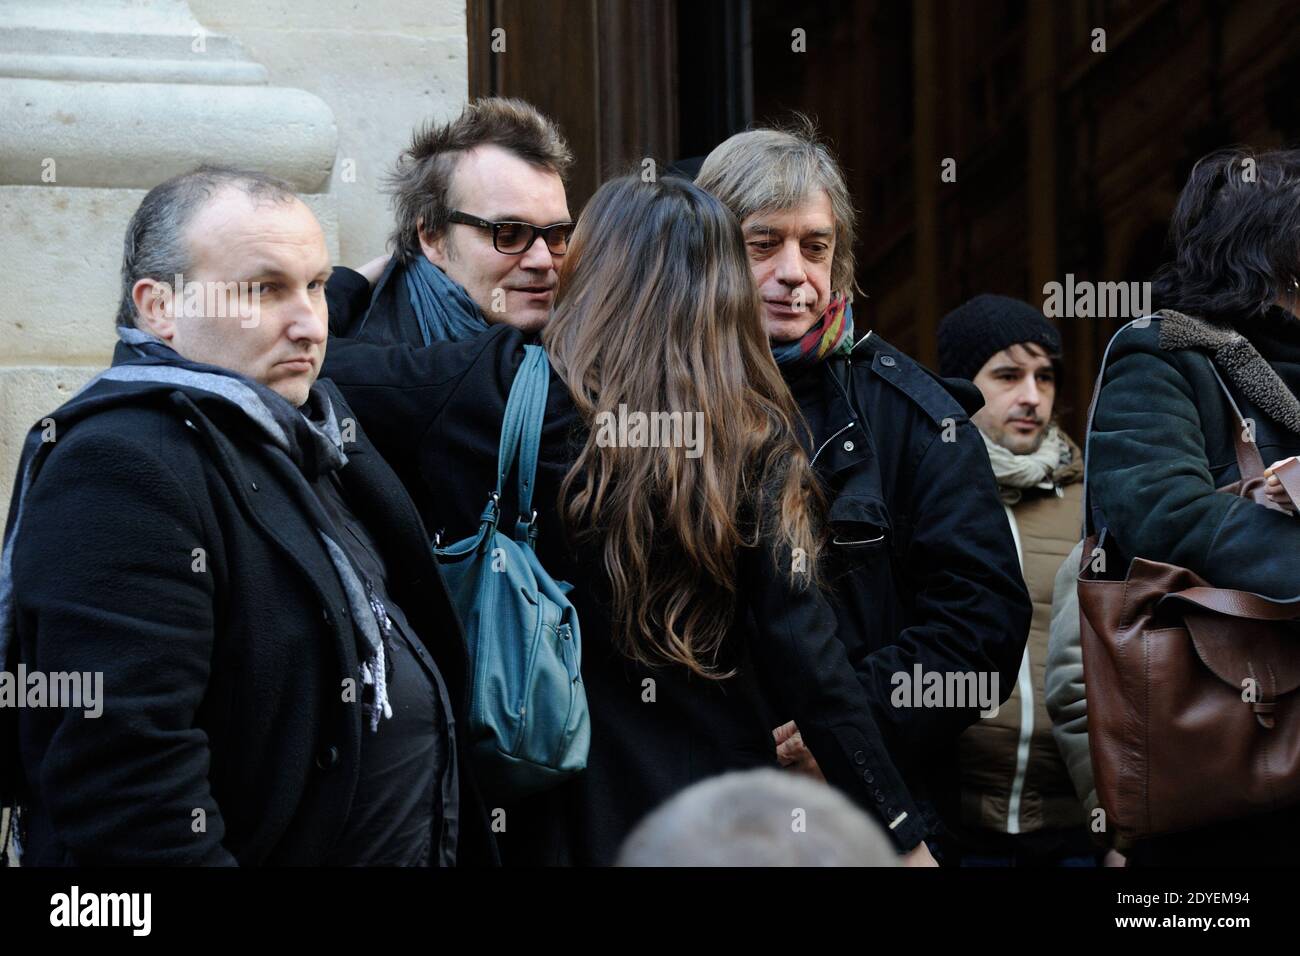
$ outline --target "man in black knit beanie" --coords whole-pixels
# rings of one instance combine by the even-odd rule
[[[986,293],[967,302],[942,319],[938,340],[941,375],[974,380],[986,402],[972,417],[984,440],[1035,610],[1014,691],[998,713],[969,727],[960,739],[962,862],[967,865],[1094,865],[1098,856],[1084,821],[1091,778],[1086,739],[1067,704],[1063,712],[1056,705],[1083,683],[1078,651],[1078,610],[1067,556],[1081,539],[1083,455],[1053,421],[1061,348],[1060,334],[1038,309],[1023,301]],[[1073,665],[1047,670],[1049,635],[1075,654]],[[1063,724],[1054,730],[1052,718],[1059,714]],[[1057,589],[1058,569],[1065,579]]]

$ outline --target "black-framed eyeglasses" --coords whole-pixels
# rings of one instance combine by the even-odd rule
[[[552,255],[561,256],[567,252],[568,243],[575,226],[574,222],[562,222],[544,226],[537,226],[530,223],[514,221],[490,221],[454,210],[448,214],[448,221],[491,230],[494,250],[505,255],[520,255],[530,249],[539,235],[543,237],[545,244]]]

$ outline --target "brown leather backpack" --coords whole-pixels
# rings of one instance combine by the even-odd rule
[[[1300,603],[1276,602],[1255,593],[1217,588],[1186,568],[1133,557],[1123,579],[1107,579],[1094,572],[1095,557],[1105,552],[1107,533],[1102,516],[1092,513],[1085,466],[1084,504],[1086,538],[1077,582],[1090,746],[1098,799],[1107,814],[1107,827],[1126,841],[1235,819],[1300,804]],[[1235,399],[1210,364],[1240,424],[1233,438],[1241,479],[1216,491],[1246,499],[1279,510],[1264,494],[1264,464],[1255,443],[1245,439],[1245,425]],[[1275,471],[1293,500],[1300,506],[1300,463]],[[1089,437],[1105,367],[1104,356],[1088,416]]]

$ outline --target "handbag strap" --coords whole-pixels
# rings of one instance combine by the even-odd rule
[[[540,346],[528,344],[521,373],[528,375],[531,387],[530,400],[521,423],[518,487],[520,522],[523,527],[523,514],[532,514],[532,501],[541,442],[541,436],[549,390],[549,377],[550,369],[545,350]],[[531,528],[536,523],[533,517],[526,524]]]
[[[1206,356],[1207,361],[1236,418],[1238,425],[1233,434],[1234,448],[1239,470],[1239,475],[1242,481],[1261,477],[1265,467],[1256,443],[1244,437],[1248,426],[1234,397],[1210,357]]]
[[[1130,327],[1144,328],[1161,315],[1135,319],[1119,329],[1107,345],[1101,361],[1089,407],[1085,433],[1083,495],[1085,528],[1084,538],[1100,529],[1103,538],[1107,532],[1104,517],[1092,501],[1089,493],[1090,477],[1089,460],[1092,442],[1093,422],[1111,349],[1120,335]],[[1203,355],[1236,417],[1238,426],[1233,433],[1234,448],[1240,476],[1243,481],[1261,476],[1264,469],[1264,463],[1255,442],[1245,439],[1246,422],[1234,397],[1209,355]]]
[[[1183,601],[1222,615],[1246,619],[1272,621],[1294,621],[1300,612],[1297,608],[1300,600],[1278,601],[1253,592],[1196,586],[1167,594],[1161,601]]]
[[[1240,476],[1243,481],[1263,477],[1265,466],[1256,443],[1245,438],[1247,423],[1234,397],[1223,380],[1217,368],[1211,359],[1210,367],[1224,392],[1238,422],[1238,428],[1234,433],[1234,447],[1238,463]],[[1275,469],[1273,473],[1282,485],[1295,506],[1300,507],[1300,463],[1294,460]]]
[[[518,454],[518,519],[515,538],[520,541],[532,541],[536,537],[535,516],[532,512],[532,500],[541,440],[541,434],[549,388],[549,364],[543,347],[525,344],[525,354],[511,386],[503,422],[499,448],[496,493],[499,497]]]

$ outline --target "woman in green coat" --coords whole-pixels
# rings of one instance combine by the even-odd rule
[[[1239,479],[1232,434],[1241,427],[1216,380],[1216,369],[1233,395],[1267,465],[1300,453],[1300,200],[1300,150],[1263,153],[1234,149],[1208,155],[1195,166],[1175,211],[1170,234],[1176,257],[1156,276],[1155,299],[1163,311],[1122,328],[1110,346],[1088,448],[1088,491],[1120,553],[1107,546],[1107,559],[1123,568],[1133,556],[1186,567],[1214,586],[1254,592],[1278,600],[1300,600],[1300,526],[1293,514],[1215,491]],[[1135,864],[1293,863],[1300,843],[1300,808],[1292,808],[1138,842],[1128,857]]]

